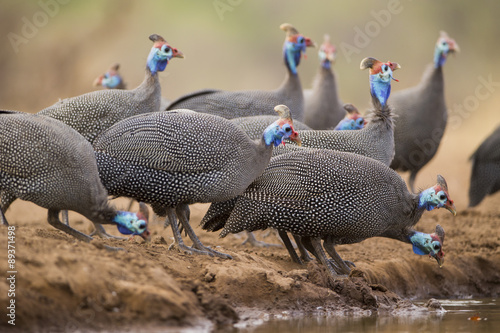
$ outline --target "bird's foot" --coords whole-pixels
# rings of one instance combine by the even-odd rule
[[[171,250],[176,248],[179,252],[189,255],[198,254],[203,255],[207,255],[212,257],[215,255],[209,252],[190,247],[184,244],[180,244],[176,242],[173,242],[167,249]]]
[[[123,237],[111,235],[107,233],[103,226],[99,224],[96,224],[95,227],[94,231],[90,234],[91,237],[95,235],[103,239],[112,239],[125,240],[128,239]]]
[[[232,256],[221,252],[219,252],[207,246],[202,245],[198,244],[199,245],[194,244],[193,247],[194,249],[195,247],[198,251],[205,252],[209,255],[214,256],[225,259],[233,259]]]
[[[261,241],[259,241],[256,239],[254,234],[250,232],[247,233],[247,237],[244,242],[240,245],[250,244],[249,245],[256,247],[261,247],[265,248],[270,247],[283,247],[279,244],[274,244],[268,243]]]

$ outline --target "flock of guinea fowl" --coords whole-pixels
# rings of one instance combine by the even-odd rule
[[[414,253],[434,258],[440,266],[444,263],[444,228],[438,225],[433,233],[427,234],[413,229],[423,213],[438,208],[445,208],[455,215],[456,211],[444,177],[437,175],[436,185],[414,194],[414,183],[417,172],[435,155],[446,126],[446,106],[444,96],[443,66],[449,54],[458,51],[458,44],[442,31],[434,48],[434,60],[417,86],[391,94],[391,82],[397,80],[392,73],[401,66],[394,62],[385,62],[369,57],[362,60],[360,69],[368,69],[372,107],[363,117],[354,105],[342,103],[338,95],[334,71],[335,49],[326,35],[318,53],[320,64],[312,89],[303,91],[298,74],[300,60],[307,47],[316,46],[312,40],[301,34],[289,23],[279,27],[287,34],[282,51],[287,74],[280,87],[272,91],[226,91],[211,89],[192,92],[172,101],[162,99],[158,73],[164,70],[171,59],[183,57],[183,53],[156,34],[150,36],[153,46],[148,56],[145,79],[137,88],[127,91],[116,65],[94,82],[107,88],[60,101],[35,114],[13,111],[0,111],[0,216],[3,225],[9,225],[4,213],[16,198],[30,201],[48,210],[48,220],[51,225],[83,241],[91,242],[93,234],[110,238],[101,224],[114,224],[122,234],[149,238],[147,205],[172,228],[175,246],[182,252],[227,258],[232,257],[202,244],[189,223],[189,204],[208,202],[212,204],[201,222],[202,229],[212,231],[222,230],[221,237],[240,232],[271,228],[276,229],[294,262],[301,263],[317,258],[332,278],[348,275],[355,263],[340,258],[334,245],[355,243],[371,237],[387,237],[411,244]],[[500,127],[474,154],[469,203],[476,205],[487,195],[500,189],[500,182],[493,181],[499,173]],[[67,210],[77,211],[95,224],[95,233],[88,235],[70,227]],[[141,202],[139,212],[120,211],[108,203],[109,196],[126,196]],[[409,187],[395,170],[410,171]],[[181,234],[183,228],[193,243],[190,247],[185,244]]]

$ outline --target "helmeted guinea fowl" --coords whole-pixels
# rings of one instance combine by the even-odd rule
[[[226,119],[213,115],[183,110],[150,113],[129,118],[117,123],[98,137],[94,145],[100,176],[109,193],[116,196],[127,196],[150,204],[156,214],[160,216],[167,216],[179,249],[189,253],[200,253],[225,257],[230,257],[202,245],[189,224],[189,204],[204,202],[211,202],[228,200],[243,192],[248,185],[265,169],[271,157],[273,146],[281,143],[284,138],[299,139],[293,128],[289,110],[286,106],[280,105],[275,108],[282,117],[269,126],[258,141],[253,141],[238,127]],[[193,242],[193,248],[185,246],[178,229],[176,216]]]
[[[306,47],[315,45],[310,39],[305,37],[296,30],[292,25],[285,23],[279,27],[287,33],[283,49],[283,56],[287,71],[285,79],[278,89],[271,91],[254,90],[244,91],[230,91],[214,90],[210,89],[198,91],[182,96],[171,103],[167,110],[182,109],[189,109],[194,111],[213,114],[229,119],[263,114],[272,115],[273,107],[279,104],[287,105],[290,109],[292,113],[293,119],[302,120],[303,116],[304,103],[301,83],[297,71],[297,66],[299,65],[302,53],[306,51]]]
[[[469,192],[469,207],[473,207],[479,204],[487,195],[492,194],[500,190],[500,125],[490,136],[486,138],[472,155],[470,159],[472,162],[472,167]]]
[[[330,37],[325,35],[323,44],[320,47],[319,52],[320,66],[314,80],[312,89],[304,92],[304,123],[316,130],[331,129],[335,127],[344,117],[346,113],[339,97],[335,75],[331,67],[335,60],[336,54],[335,46],[330,43]]]
[[[394,131],[396,145],[395,150],[395,156],[390,168],[401,171],[410,171],[409,186],[413,192],[416,175],[434,156],[438,148],[447,123],[447,110],[444,95],[444,88],[443,67],[449,53],[453,53],[459,50],[458,45],[442,31],[434,49],[434,64],[429,66],[423,75],[420,83],[414,87],[394,93],[391,99],[391,103],[397,116]]]
[[[29,201],[48,209],[48,221],[52,226],[69,234],[80,240],[90,242],[92,238],[60,222],[57,214],[62,210],[72,210],[84,216],[94,223],[116,225],[121,233],[141,235],[144,239],[149,236],[144,210],[139,214],[116,210],[108,204],[108,194],[100,179],[92,146],[83,136],[58,120],[43,116],[11,111],[0,111],[0,181],[1,203],[0,208],[2,224],[8,225],[4,213],[16,198]]]
[[[120,120],[136,115],[160,110],[161,90],[157,72],[164,70],[170,59],[174,57],[183,57],[182,53],[168,44],[161,36],[154,34],[149,37],[154,43],[147,60],[146,75],[141,85],[132,90],[109,89],[92,92],[71,98],[64,99],[51,106],[40,111],[39,114],[52,117],[65,123],[76,130],[92,143],[98,134]]]
[[[339,123],[335,126],[334,130],[356,130],[364,128],[366,124],[364,117],[360,114],[358,110],[354,105],[350,104],[344,104],[343,107],[347,113],[343,119],[339,121]]]
[[[126,85],[122,77],[118,72],[119,68],[119,64],[115,63],[104,73],[97,77],[94,81],[94,86],[101,86],[107,89],[126,89]]]
[[[442,266],[443,259],[442,244],[445,232],[438,228],[437,234],[429,235],[415,231],[413,227],[419,220],[425,210],[443,207],[455,214],[455,207],[449,196],[446,183],[443,177],[438,176],[436,185],[416,194],[410,193],[401,177],[386,165],[367,157],[351,153],[317,149],[310,149],[281,155],[272,158],[266,170],[239,197],[227,220],[203,219],[203,229],[215,231],[223,227],[220,237],[246,230],[251,231],[270,227],[302,237],[309,238],[315,253],[330,270],[331,274],[335,276],[348,273],[350,269],[340,258],[334,249],[334,245],[356,243],[371,237],[387,237],[413,244],[414,252],[418,254],[431,254]],[[320,239],[325,239],[325,248],[334,259],[333,263],[328,261],[322,253]]]

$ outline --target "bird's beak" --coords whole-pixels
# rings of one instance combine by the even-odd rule
[[[451,41],[449,41],[449,53],[453,53],[456,52],[456,53],[460,52],[460,49],[457,43],[453,40]]]
[[[306,47],[317,47],[317,46],[310,38],[306,38],[305,43],[306,41]]]
[[[453,202],[448,201],[443,207],[449,211],[455,216],[456,216],[456,210],[455,206]]]
[[[184,58],[184,56],[182,52],[174,48],[173,49],[173,57]]]
[[[149,230],[145,230],[142,234],[139,235],[147,242],[149,242],[151,239],[151,234]]]
[[[104,75],[101,75],[95,79],[93,83],[93,86],[100,86],[102,83],[102,81],[104,77]]]
[[[298,134],[298,132],[294,131],[292,135],[289,137],[289,141],[290,140],[294,142],[299,146],[303,145],[302,144],[301,140]]]
[[[437,254],[430,254],[431,258],[437,259],[436,260],[441,269],[444,264],[444,256],[439,257]]]

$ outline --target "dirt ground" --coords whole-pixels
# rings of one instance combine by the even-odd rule
[[[486,198],[477,208],[467,209],[467,194],[470,165],[467,161],[469,154],[488,133],[484,132],[460,145],[455,144],[464,132],[449,131],[436,157],[417,178],[417,187],[434,186],[436,173],[442,173],[447,180],[451,197],[455,200],[458,213],[455,218],[446,210],[427,211],[417,226],[418,230],[429,233],[434,231],[436,224],[442,225],[447,233],[444,243],[445,263],[441,269],[434,260],[413,253],[410,245],[389,239],[373,238],[358,244],[341,246],[336,248],[343,259],[353,261],[358,267],[349,278],[330,284],[321,266],[314,262],[301,266],[292,262],[283,247],[257,248],[241,244],[244,238],[231,235],[223,239],[218,239],[218,233],[208,233],[196,227],[209,205],[201,204],[191,206],[191,222],[203,243],[233,256],[233,260],[182,254],[175,249],[168,250],[173,238],[169,228],[164,230],[161,223],[151,222],[152,243],[145,243],[141,238],[126,241],[97,239],[91,244],[79,242],[48,225],[45,210],[27,202],[16,201],[5,216],[15,226],[16,268],[15,295],[16,330],[28,331],[133,331],[149,329],[163,330],[179,327],[196,327],[207,331],[216,328],[227,328],[239,321],[252,321],[268,314],[327,312],[336,315],[384,312],[397,313],[417,310],[411,299],[478,297],[497,297],[500,293],[500,193]],[[0,283],[1,330],[12,329],[5,314],[10,285],[3,277]],[[70,214],[72,226],[89,234],[92,229],[91,223],[77,214]],[[0,253],[0,269],[7,276],[7,245],[2,245]],[[122,247],[126,251],[110,252],[102,248],[102,244]],[[7,228],[0,228],[0,244],[7,244]],[[129,200],[121,198],[114,201],[116,207],[125,208]],[[278,244],[279,240],[272,234],[265,241]],[[118,234],[114,226],[106,226],[109,233]],[[263,239],[260,231],[256,237]]]

